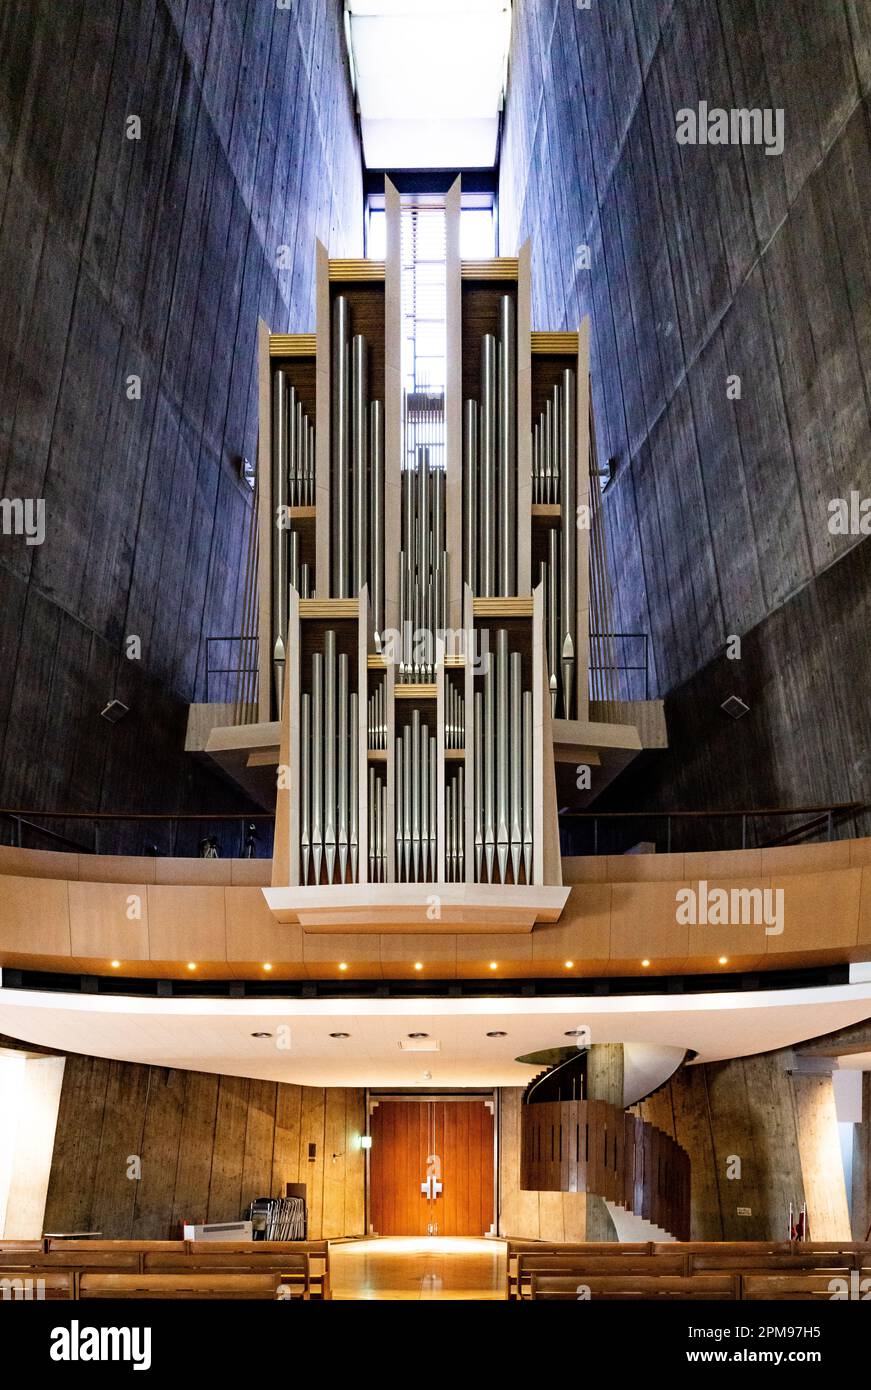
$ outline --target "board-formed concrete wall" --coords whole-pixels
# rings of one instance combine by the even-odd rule
[[[362,253],[361,159],[338,0],[296,0],[288,7],[256,0],[24,0],[1,7],[0,41],[0,496],[44,503],[45,541],[30,546],[23,535],[0,534],[0,805],[85,809],[218,809],[231,804],[220,782],[191,767],[183,751],[187,701],[206,699],[206,638],[239,632],[251,493],[239,478],[238,459],[255,457],[257,432],[256,334],[260,315],[278,332],[314,330],[315,237],[339,256]],[[132,707],[126,720],[113,729],[98,713],[112,695]],[[141,656],[128,660],[130,637],[141,641]]]

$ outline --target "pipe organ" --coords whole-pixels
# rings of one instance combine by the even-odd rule
[[[575,513],[588,494],[589,451],[579,387],[588,370],[576,335],[531,333],[529,255],[472,263],[458,259],[459,190],[448,195],[447,282],[447,386],[402,392],[398,195],[389,196],[387,263],[330,260],[319,247],[316,335],[267,335],[268,355],[261,350],[261,527],[260,718],[279,721],[282,739],[274,882],[292,889],[378,887],[387,911],[391,887],[421,885],[422,902],[435,885],[476,894],[514,892],[534,899],[561,883],[551,720],[585,716],[588,650],[585,546]]]

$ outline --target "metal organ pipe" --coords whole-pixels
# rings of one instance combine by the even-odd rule
[[[479,588],[481,595],[486,597],[495,595],[495,500],[497,407],[496,390],[496,339],[488,333],[482,339],[481,373],[481,392],[479,469],[480,479],[480,555]]]
[[[371,514],[371,548],[369,558],[371,584],[370,590],[376,645],[380,645],[380,639],[384,629],[384,425],[383,403],[379,401],[373,401],[370,408]]]
[[[332,387],[332,442],[333,458],[332,521],[332,591],[334,597],[347,597],[349,592],[349,495],[350,422],[349,397],[350,376],[349,349],[350,327],[350,306],[345,296],[338,296],[334,302],[331,369]]]
[[[513,299],[505,294],[500,301],[500,341],[498,395],[499,424],[498,429],[499,461],[498,497],[499,509],[499,594],[514,595],[516,584],[516,387],[517,365],[515,315]]]
[[[368,472],[369,429],[367,400],[368,392],[368,357],[366,341],[361,335],[354,335],[351,344],[351,450],[353,493],[351,595],[358,594],[367,580],[369,483]]]
[[[533,843],[532,768],[532,693],[523,689],[523,657],[520,651],[509,651],[507,630],[501,628],[496,634],[495,651],[482,678],[483,689],[475,692],[474,751],[475,876],[478,881],[509,883],[530,882]],[[461,833],[458,854],[462,853],[463,839]]]
[[[577,534],[575,461],[576,451],[576,406],[575,373],[568,369],[563,372],[561,396],[561,417],[559,434],[560,452],[559,458],[560,476],[561,529],[560,622],[560,657],[563,681],[563,712],[565,718],[572,718],[574,710],[574,687],[575,677]]]

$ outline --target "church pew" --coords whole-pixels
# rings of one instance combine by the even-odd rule
[[[330,1299],[329,1242],[325,1239],[303,1241],[207,1242],[187,1242],[188,1254],[205,1250],[219,1254],[235,1254],[280,1255],[301,1253],[309,1255],[309,1273],[312,1297]]]
[[[682,1255],[655,1257],[648,1255],[601,1255],[597,1253],[559,1251],[545,1253],[518,1252],[516,1297],[523,1298],[531,1278],[564,1276],[574,1278],[577,1282],[586,1281],[588,1276],[646,1276],[653,1277],[684,1276],[688,1273],[686,1257]]]
[[[667,1299],[731,1301],[740,1297],[740,1278],[726,1273],[693,1275],[643,1274],[616,1273],[604,1275],[577,1276],[533,1274],[530,1283],[529,1300],[592,1301],[597,1299],[635,1301]]]
[[[17,1270],[0,1270],[0,1302],[21,1300],[46,1301],[69,1300],[75,1296],[75,1281],[77,1277],[76,1272],[47,1269],[31,1271],[21,1269]]]
[[[276,1300],[281,1296],[282,1280],[280,1275],[272,1273],[222,1273],[192,1272],[183,1274],[101,1274],[83,1273],[78,1279],[78,1295],[80,1299],[187,1300]],[[308,1294],[304,1292],[300,1296],[305,1299]]]
[[[509,1238],[507,1241],[506,1292],[509,1299],[515,1296],[518,1258],[522,1253],[555,1254],[588,1254],[597,1256],[614,1255],[623,1257],[645,1255],[651,1252],[651,1242],[552,1242],[536,1240]]]
[[[254,1251],[221,1253],[212,1250],[209,1243],[204,1243],[202,1250],[180,1254],[158,1253],[144,1255],[144,1273],[151,1275],[170,1274],[186,1275],[201,1273],[253,1274],[280,1275],[288,1284],[302,1288],[304,1298],[310,1298],[312,1283],[310,1269],[310,1256],[307,1252],[275,1253]],[[319,1295],[323,1297],[319,1283]]]
[[[6,1251],[0,1254],[0,1273],[16,1270],[28,1270],[32,1271],[53,1270],[105,1269],[120,1273],[128,1272],[135,1273],[139,1268],[140,1258],[137,1252],[117,1252],[96,1250],[92,1252],[59,1250],[49,1252],[29,1251]]]
[[[797,1300],[831,1300],[836,1288],[844,1286],[846,1299],[850,1297],[850,1273],[827,1270],[814,1272],[809,1271],[785,1273],[750,1273],[741,1275],[742,1297],[746,1301]],[[838,1282],[833,1289],[833,1280]]]

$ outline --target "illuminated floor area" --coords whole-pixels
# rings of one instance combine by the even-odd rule
[[[330,1245],[330,1262],[333,1297],[338,1300],[497,1300],[505,1297],[506,1247],[502,1241],[470,1238],[417,1236],[413,1237],[387,1237]]]

